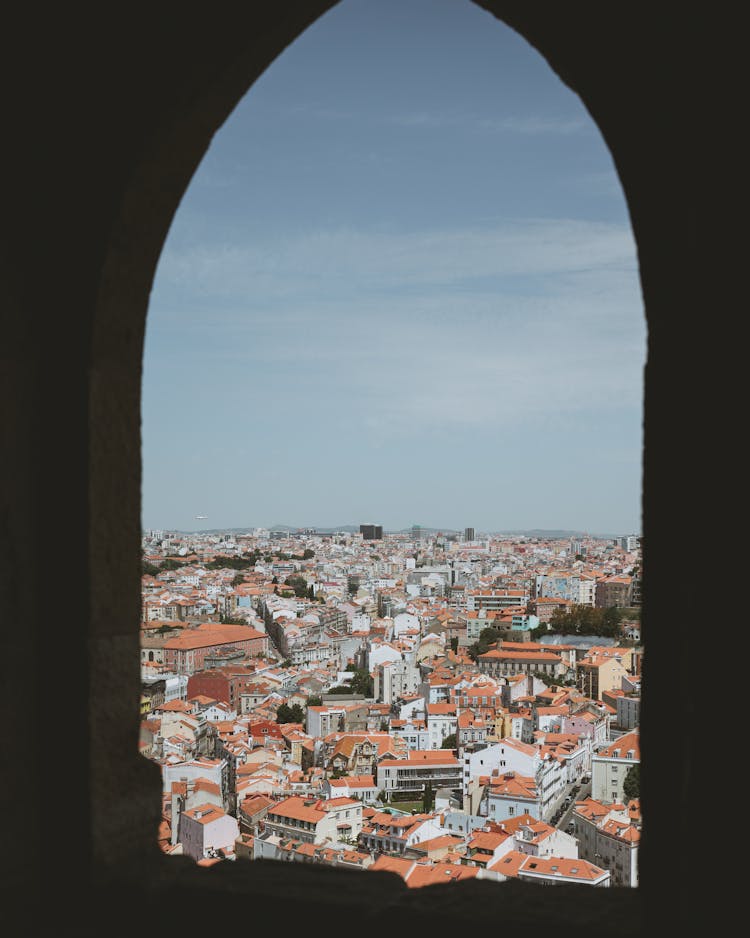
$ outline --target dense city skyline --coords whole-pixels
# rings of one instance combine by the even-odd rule
[[[635,250],[627,209],[609,152],[581,102],[521,37],[472,4],[430,2],[429,25],[423,21],[424,2],[368,4],[345,0],[310,27],[259,79],[216,136],[177,212],[156,273],[147,326],[143,389],[143,527],[190,530],[200,514],[212,528],[285,523],[315,526],[376,520],[387,528],[481,525],[489,530],[570,529],[617,533],[640,531],[642,387],[645,329]]]
[[[540,885],[636,886],[641,832],[640,763],[642,551],[640,539],[481,537],[472,526],[451,537],[417,530],[391,537],[376,524],[362,524],[357,531],[332,534],[257,530],[230,535],[148,532],[142,537],[141,714],[140,752],[160,766],[165,804],[156,839],[164,854],[190,857],[200,865],[260,859],[396,872],[411,888],[478,877],[499,884],[515,879]]]

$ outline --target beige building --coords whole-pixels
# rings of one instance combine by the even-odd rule
[[[433,791],[442,788],[457,790],[462,788],[462,767],[452,750],[438,750],[411,751],[406,759],[384,759],[377,765],[377,789],[385,791],[388,796],[395,792],[406,792],[415,793],[420,797],[427,784],[431,785]]]
[[[623,665],[619,657],[597,654],[584,657],[576,664],[576,679],[578,689],[587,697],[594,700],[601,700],[602,694],[607,691],[618,690],[622,688],[622,678],[628,676],[628,671]]]
[[[605,804],[625,801],[623,783],[629,769],[640,762],[639,730],[634,731],[620,737],[608,746],[592,756],[592,798]]]
[[[477,662],[479,669],[482,673],[495,677],[503,675],[535,672],[546,675],[552,678],[563,675],[567,669],[560,655],[545,651],[504,651],[500,649],[495,649],[479,656]]]
[[[346,797],[328,799],[308,798],[294,796],[278,802],[269,809],[264,820],[264,835],[276,835],[282,837],[288,837],[308,843],[320,844],[326,841],[353,840],[357,838],[362,828],[362,803],[358,800]]]
[[[611,576],[596,581],[595,604],[597,608],[620,607],[630,607],[632,598],[632,576]]]

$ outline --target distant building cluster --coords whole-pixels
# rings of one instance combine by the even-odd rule
[[[410,888],[475,877],[501,882],[512,878],[544,885],[637,886],[641,821],[639,791],[639,733],[642,652],[640,616],[641,544],[639,537],[551,539],[483,534],[473,528],[443,534],[415,525],[402,534],[384,533],[381,524],[366,523],[355,533],[253,529],[243,533],[184,534],[162,530],[143,534],[140,752],[162,769],[162,821],[156,836],[164,853],[188,855],[203,867],[230,860],[260,858],[398,873]]]

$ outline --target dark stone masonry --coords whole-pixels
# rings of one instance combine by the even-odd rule
[[[706,534],[701,510],[688,512],[676,479],[703,480],[710,456],[695,447],[696,367],[711,340],[684,325],[696,293],[693,193],[702,194],[687,114],[692,105],[694,67],[688,4],[489,1],[479,4],[526,38],[580,97],[602,132],[623,186],[636,239],[649,335],[645,374],[644,561],[649,573],[642,589],[646,632],[642,791],[644,833],[639,890],[551,888],[479,881],[409,890],[397,876],[239,861],[201,870],[188,858],[163,856],[155,843],[161,803],[159,767],[138,755],[140,572],[140,387],[145,320],[152,279],[173,215],[214,134],[258,76],[308,25],[334,4],[318,0],[261,0],[239,4],[18,4],[3,9],[3,199],[2,457],[0,461],[0,570],[5,713],[2,850],[6,922],[19,915],[8,935],[256,934],[268,922],[276,935],[499,934],[637,935],[665,913],[676,923],[692,914],[691,861],[696,713],[688,694],[676,712],[674,683],[689,672],[688,645],[704,627],[704,614],[682,605],[680,642],[665,637],[675,609],[662,593],[662,585],[686,584],[692,574],[674,544],[693,545]],[[701,385],[710,412],[720,401],[719,392]]]

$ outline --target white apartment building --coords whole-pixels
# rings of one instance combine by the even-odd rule
[[[287,837],[309,843],[338,842],[342,840],[356,840],[362,828],[362,801],[350,797],[319,798],[307,798],[299,796],[292,796],[274,804],[268,811],[264,819],[264,835]]]
[[[605,804],[625,801],[623,785],[625,777],[632,766],[640,763],[639,732],[636,730],[623,736],[593,755],[592,760],[592,786],[591,797]]]
[[[429,781],[434,792],[439,788],[461,789],[461,765],[452,750],[411,751],[406,759],[383,759],[377,767],[377,780],[378,788],[385,791],[387,795],[397,791],[421,794]]]
[[[577,806],[573,815],[580,856],[609,870],[612,877],[612,886],[638,887],[638,858],[640,838],[640,825],[633,822],[628,811],[623,805],[604,805],[591,798]]]
[[[392,704],[399,698],[417,693],[421,680],[419,668],[400,660],[401,661],[390,661],[377,665],[374,671],[374,696],[376,701],[385,703]]]
[[[539,794],[539,808],[542,821],[552,815],[553,807],[563,790],[567,780],[567,773],[563,765],[555,758],[543,757],[537,747],[507,737],[499,742],[473,752],[462,751],[463,790],[464,798],[468,796],[470,783],[477,781],[482,776],[491,776],[494,771],[499,776],[510,771],[534,780]]]

